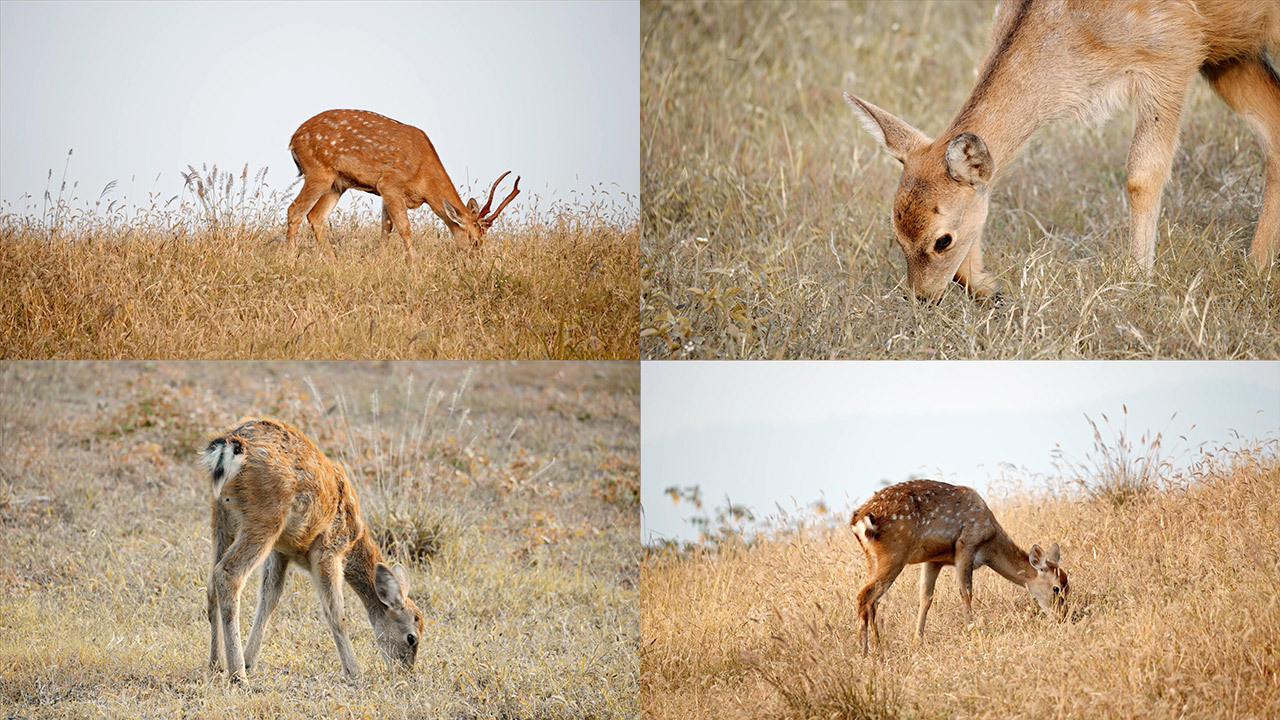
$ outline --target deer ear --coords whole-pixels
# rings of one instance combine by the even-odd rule
[[[945,163],[948,173],[953,179],[975,186],[985,185],[993,173],[993,162],[984,141],[974,133],[966,132],[956,136],[948,143],[945,154]]]
[[[928,144],[930,140],[924,133],[886,111],[851,94],[846,92],[844,98],[862,124],[892,156],[905,164],[905,158],[910,151],[922,145]]]
[[[456,209],[452,207],[448,200],[442,200],[445,217],[454,224],[461,225]]]
[[[410,589],[410,585],[406,570],[402,564],[398,563],[392,567],[392,571],[398,581],[401,590],[404,595],[408,595]]]
[[[468,200],[467,206],[468,210],[474,215],[478,215],[480,210],[479,204],[473,197]]]
[[[1045,554],[1041,547],[1037,544],[1032,546],[1032,547],[1028,554],[1028,559],[1031,565],[1037,569],[1042,570],[1046,569],[1044,562]]]
[[[1048,562],[1056,565],[1060,564],[1061,552],[1059,545],[1056,541],[1051,546],[1048,552]]]
[[[379,599],[387,608],[398,609],[403,606],[404,591],[395,572],[384,563],[378,563],[375,572],[375,588]]]

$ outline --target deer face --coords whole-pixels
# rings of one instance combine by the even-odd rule
[[[916,129],[886,111],[846,93],[845,98],[865,127],[904,167],[894,200],[893,227],[896,240],[907,259],[908,285],[918,298],[936,301],[954,278],[976,290],[972,282],[986,282],[983,277],[971,277],[966,261],[970,251],[980,240],[988,209],[987,189],[995,167],[984,142],[977,134],[965,132],[947,140],[932,140]],[[975,263],[975,275],[980,272],[980,263]]]
[[[454,209],[447,199],[443,201],[446,217],[450,222],[449,227],[456,242],[461,249],[472,251],[478,250],[482,243],[484,234],[488,228],[478,216],[479,207],[473,197],[468,203],[465,212],[460,212]]]
[[[1060,549],[1058,543],[1054,543],[1046,554],[1038,545],[1034,545],[1028,554],[1028,560],[1037,572],[1036,577],[1026,583],[1026,587],[1045,613],[1056,618],[1062,618],[1065,612],[1069,589],[1067,575],[1060,567]]]
[[[413,668],[422,635],[423,623],[422,616],[417,606],[408,596],[409,583],[404,567],[398,563],[392,568],[380,562],[376,568],[376,592],[382,607],[380,613],[370,613],[377,644],[389,665],[397,662],[406,669]]]

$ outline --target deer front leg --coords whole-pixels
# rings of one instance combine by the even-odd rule
[[[288,558],[278,551],[273,551],[267,558],[263,565],[261,587],[257,609],[245,652],[245,667],[246,673],[252,672],[256,665],[269,620],[275,609],[282,594],[286,572],[289,562]]]
[[[916,645],[921,644],[927,615],[932,602],[936,580],[942,567],[941,563],[928,562],[922,565],[920,588],[920,604],[917,628],[913,639]]]
[[[405,200],[394,193],[389,193],[383,196],[384,202],[384,213],[389,214],[390,218],[403,241],[406,253],[411,261],[414,257],[413,252],[410,226]]]
[[[972,577],[974,557],[974,549],[970,544],[958,542],[955,553],[955,566],[959,591],[965,616],[966,627],[972,627],[973,621],[971,607],[972,585]]]
[[[348,678],[353,678],[359,675],[359,667],[347,633],[344,600],[342,593],[343,576],[340,567],[330,559],[313,563],[312,577],[320,603],[322,612],[329,627],[338,652],[343,671]]]
[[[990,275],[983,270],[982,236],[980,234],[974,241],[955,275],[954,280],[962,285],[974,297],[980,299],[988,299],[998,294],[1000,290],[999,283]]]
[[[1188,84],[1184,81],[1172,87],[1147,88],[1139,87],[1136,99],[1135,128],[1127,163],[1128,180],[1127,187],[1130,204],[1130,258],[1136,267],[1148,274],[1153,272],[1160,205],[1163,187],[1168,178],[1178,138],[1180,115]]]

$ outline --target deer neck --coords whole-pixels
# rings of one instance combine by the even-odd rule
[[[383,605],[376,592],[376,566],[383,560],[380,552],[365,527],[344,560],[344,578],[363,603],[371,618],[383,611]]]
[[[975,86],[939,141],[947,142],[963,132],[972,132],[981,137],[987,146],[998,174],[1003,170],[1037,130],[1069,109],[1068,98],[1061,88],[1071,83],[1069,78],[1045,78],[1034,69],[1049,65],[1064,73],[1069,65],[1045,56],[1048,52],[1035,44],[1019,43],[1016,37],[1009,37],[999,44],[985,61]]]
[[[991,541],[991,546],[985,564],[1002,576],[1016,584],[1025,587],[1028,582],[1036,576],[1036,572],[1030,563],[1027,554],[1000,528],[996,535]]]

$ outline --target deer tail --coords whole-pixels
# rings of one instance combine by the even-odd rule
[[[208,471],[214,495],[218,496],[226,480],[235,475],[240,469],[244,460],[245,445],[241,438],[232,436],[222,436],[211,441],[202,454],[202,461]]]

